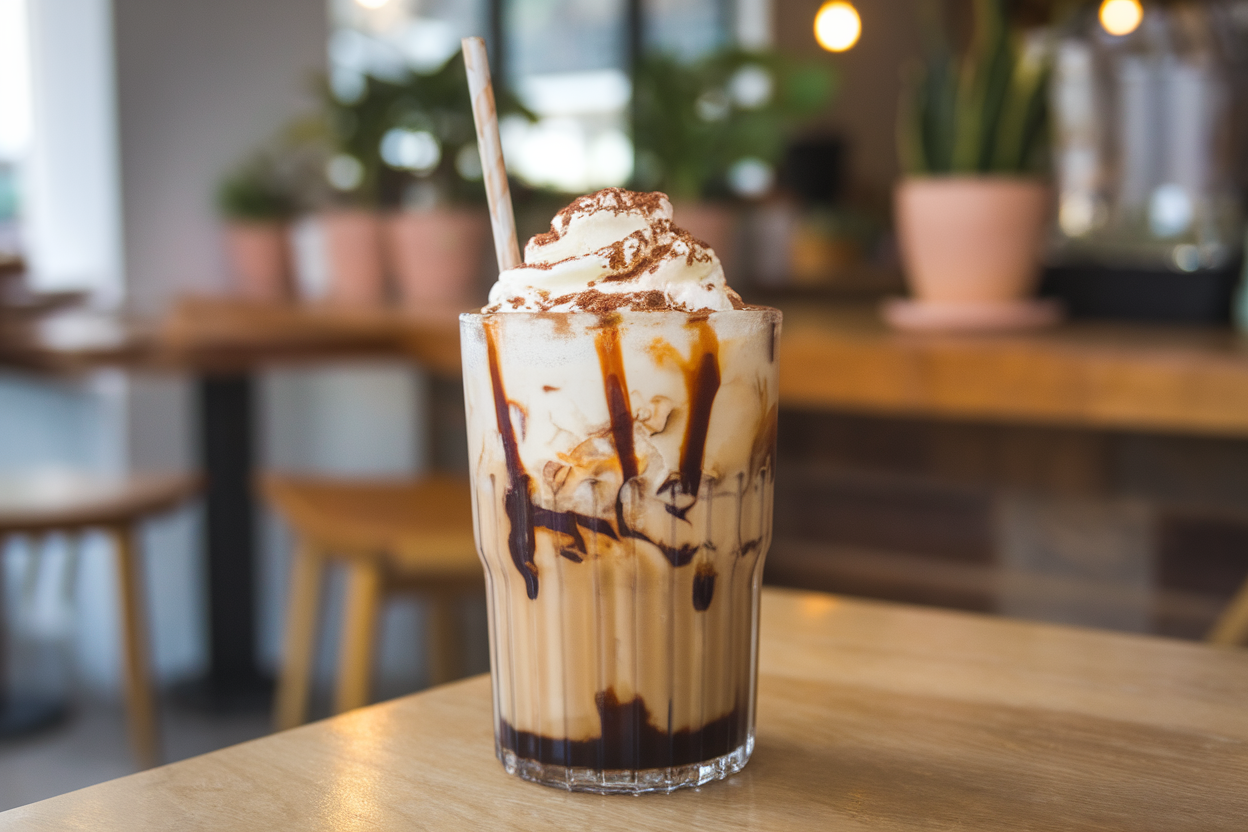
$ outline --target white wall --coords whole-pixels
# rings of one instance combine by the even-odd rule
[[[326,0],[213,0],[209,2],[171,2],[167,0],[114,0],[118,113],[128,300],[133,309],[157,310],[180,291],[218,289],[225,273],[211,197],[221,174],[292,115],[313,105],[311,77],[327,65]]]

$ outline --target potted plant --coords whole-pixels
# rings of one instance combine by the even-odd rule
[[[969,48],[956,57],[943,39],[936,42],[910,76],[898,119],[898,151],[905,176],[895,190],[895,217],[903,264],[914,301],[890,304],[884,311],[890,321],[901,326],[979,327],[1043,324],[1055,319],[1055,307],[1027,301],[1039,278],[1041,249],[1050,211],[1050,193],[1043,174],[1046,159],[1048,55],[1043,41],[1010,30],[1003,0],[974,0],[974,26]]]
[[[322,167],[330,196],[316,216],[323,245],[327,277],[323,296],[331,303],[352,306],[380,306],[386,299],[386,267],[383,254],[383,222],[380,208],[384,169],[379,147],[390,120],[391,109],[402,88],[401,84],[362,75],[358,88],[345,93],[327,84],[322,84],[322,112],[314,119],[292,130],[312,141],[321,140],[327,145]]]
[[[357,95],[348,100],[329,95],[329,124],[337,154],[328,162],[332,181],[338,164],[343,175],[334,183],[346,202],[358,206],[351,214],[341,210],[326,217],[325,233],[331,248],[344,236],[347,224],[355,223],[357,240],[363,245],[365,220],[358,207],[370,206],[374,249],[395,278],[400,300],[407,306],[466,305],[479,301],[478,280],[490,232],[474,124],[462,56],[457,54],[432,73],[410,72],[395,80],[365,77]],[[502,90],[497,99],[500,113],[517,112],[532,117]]]
[[[634,129],[637,165],[634,177],[638,187],[665,191],[675,204],[677,222],[714,249],[729,270],[734,251],[737,212],[733,209],[733,198],[763,196],[769,189],[790,132],[803,120],[819,112],[830,101],[835,81],[831,69],[821,64],[799,62],[774,52],[732,48],[718,51],[690,64],[666,54],[647,55],[638,67]]]
[[[254,156],[223,178],[216,193],[217,208],[225,222],[225,242],[237,293],[243,297],[259,301],[287,301],[291,294],[291,262],[288,227],[293,207],[292,201],[268,154],[261,153]]]

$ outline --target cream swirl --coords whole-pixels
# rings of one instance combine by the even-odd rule
[[[740,297],[727,286],[721,265],[713,250],[673,223],[672,205],[664,193],[640,193],[609,187],[574,201],[553,218],[550,232],[534,236],[525,247],[525,264],[502,272],[490,292],[485,312],[562,312],[599,311],[622,308],[697,311],[725,311],[741,307]]]

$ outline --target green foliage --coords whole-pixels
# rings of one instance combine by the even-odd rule
[[[1046,160],[1045,145],[1048,131],[1047,84],[1050,68],[1048,54],[1034,42],[1027,44],[1020,33],[1011,31],[1006,18],[1006,0],[974,0],[974,29],[970,45],[963,56],[955,56],[942,36],[934,40],[925,59],[911,68],[898,117],[898,150],[902,168],[910,175],[965,173],[1029,174],[1042,171]]]
[[[725,49],[688,65],[670,56],[659,54],[646,57],[639,67],[636,81],[635,140],[638,162],[637,187],[662,190],[679,201],[727,195],[727,173],[735,162],[753,158],[773,166],[779,161],[790,133],[800,122],[820,112],[832,99],[835,83],[834,73],[825,63],[801,62],[776,53]]]
[[[219,213],[229,219],[245,221],[270,221],[286,219],[293,213],[293,201],[288,187],[282,180],[276,164],[269,154],[261,153],[254,156],[229,174],[220,182],[216,195],[216,202]]]
[[[322,85],[324,114],[331,151],[354,158],[361,166],[362,174],[358,186],[349,190],[349,198],[366,205],[392,206],[411,200],[414,185],[420,200],[444,203],[484,203],[485,194],[476,160],[476,135],[462,54],[457,54],[441,67],[428,75],[409,72],[399,79],[383,79],[364,75],[359,93],[345,100],[326,85]],[[382,143],[393,129],[431,136],[437,142],[437,164],[415,170],[389,164],[382,156]],[[511,97],[496,90],[498,114],[518,113],[533,118]]]

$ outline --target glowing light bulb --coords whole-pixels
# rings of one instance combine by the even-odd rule
[[[377,9],[387,4],[388,0],[356,0],[356,3],[360,6],[367,9]]]
[[[861,33],[861,21],[858,13],[852,4],[843,0],[832,0],[823,4],[815,16],[814,25],[815,38],[821,47],[832,52],[843,52],[856,45]]]
[[[1129,34],[1137,29],[1143,19],[1143,9],[1139,0],[1104,0],[1099,9],[1099,19],[1105,31],[1112,35],[1121,36]]]

